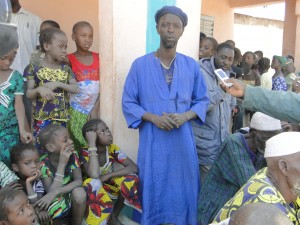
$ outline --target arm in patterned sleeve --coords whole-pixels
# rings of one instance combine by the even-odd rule
[[[113,156],[114,160],[121,164],[123,167],[110,173],[103,175],[104,176],[108,176],[109,179],[115,177],[120,177],[125,175],[134,174],[138,173],[138,168],[136,164],[117,146],[113,144],[109,146],[109,154]]]

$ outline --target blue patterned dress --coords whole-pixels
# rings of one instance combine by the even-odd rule
[[[273,78],[272,79],[272,90],[281,91],[287,91],[288,88],[287,87],[286,81],[284,77],[282,76],[277,76]]]

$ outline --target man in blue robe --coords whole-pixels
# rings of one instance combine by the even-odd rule
[[[187,15],[180,9],[173,6],[166,6],[156,12],[155,18],[157,31],[160,36],[160,46],[158,50],[134,60],[125,83],[122,102],[123,106],[123,112],[129,128],[139,129],[139,141],[138,162],[141,187],[143,212],[141,224],[152,225],[169,223],[178,225],[197,224],[197,199],[199,191],[199,179],[198,160],[190,120],[195,119],[202,125],[205,120],[206,111],[209,102],[204,79],[195,60],[189,57],[176,52],[177,42],[181,36],[187,23]]]

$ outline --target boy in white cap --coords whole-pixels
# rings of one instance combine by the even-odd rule
[[[231,135],[221,144],[220,152],[207,177],[204,182],[200,192],[198,207],[198,224],[206,225],[212,221],[218,212],[224,205],[248,180],[252,176],[259,170],[266,166],[266,163],[263,157],[265,146],[265,142],[270,138],[277,134],[281,131],[281,125],[280,121],[257,111],[253,116],[251,121],[249,133],[245,134],[237,133]]]
[[[300,137],[300,132],[284,132],[271,138],[266,142],[265,157],[267,161],[267,167],[257,172],[235,195],[235,196],[228,201],[215,218],[214,222],[220,222],[232,216],[239,207],[252,203],[261,202],[273,204],[289,217],[289,218],[295,225],[299,225],[299,219],[297,216],[299,209],[299,204],[295,201],[300,195],[300,147],[299,143]]]

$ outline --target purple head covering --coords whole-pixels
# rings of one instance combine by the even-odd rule
[[[188,22],[188,18],[186,14],[179,8],[175,6],[165,6],[161,8],[161,9],[156,12],[155,16],[155,20],[157,24],[161,16],[165,15],[166,14],[172,14],[177,16],[181,19],[183,23],[183,27],[185,27],[186,26]]]

